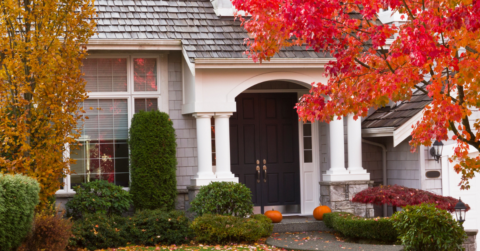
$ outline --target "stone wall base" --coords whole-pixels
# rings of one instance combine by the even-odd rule
[[[478,230],[472,230],[466,229],[465,232],[466,232],[468,237],[467,238],[462,246],[465,248],[465,251],[476,251],[477,249],[476,237],[478,232]]]
[[[321,204],[324,205],[329,206],[333,212],[346,212],[351,213],[357,216],[365,217],[370,218],[374,217],[374,211],[373,204],[352,203],[351,199],[359,192],[370,187],[372,187],[374,182],[369,180],[364,181],[339,181],[325,182],[327,181],[320,182]]]

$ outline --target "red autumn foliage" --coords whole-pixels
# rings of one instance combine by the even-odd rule
[[[377,205],[381,205],[386,204],[398,207],[403,207],[409,205],[418,205],[424,203],[431,203],[436,204],[436,208],[446,210],[450,212],[455,212],[454,206],[460,201],[451,197],[447,197],[439,195],[423,190],[394,185],[390,186],[381,186],[368,188],[358,193],[352,198],[352,202],[365,203],[365,204],[369,203]],[[471,208],[467,205],[467,212]]]
[[[355,119],[367,116],[369,109],[386,106],[391,102],[404,102],[410,100],[415,90],[432,97],[432,102],[424,108],[421,120],[414,124],[410,142],[412,152],[421,145],[429,147],[436,140],[453,140],[457,142],[451,161],[458,161],[453,170],[462,175],[461,189],[469,189],[469,180],[480,173],[480,155],[470,156],[470,152],[474,149],[480,152],[480,119],[475,114],[480,108],[480,0],[461,1],[451,0],[308,0],[231,0],[249,36],[245,43],[250,47],[246,53],[255,61],[268,60],[278,54],[284,47],[300,46],[324,53],[332,59],[324,68],[326,81],[313,83],[309,94],[304,95],[296,107],[299,117],[304,121],[316,121],[329,122],[339,117],[354,114]],[[388,10],[381,15],[400,15],[402,22],[382,23],[379,19],[379,9]],[[251,16],[246,19],[240,15]]]

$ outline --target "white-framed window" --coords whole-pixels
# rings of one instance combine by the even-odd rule
[[[82,69],[89,97],[81,105],[85,112],[82,116],[85,122],[79,122],[79,128],[83,132],[78,141],[78,149],[69,149],[66,154],[77,162],[69,167],[73,173],[68,175],[64,181],[64,186],[56,193],[73,193],[73,187],[91,181],[101,179],[105,180],[128,189],[130,178],[128,139],[128,133],[133,115],[141,110],[149,111],[154,110],[159,110],[160,99],[159,62],[159,57],[144,55],[101,56],[95,55],[84,60]]]

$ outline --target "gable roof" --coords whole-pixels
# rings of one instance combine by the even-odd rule
[[[427,105],[431,103],[432,98],[420,91],[413,92],[412,98],[408,101],[403,102],[393,108],[385,107],[378,109],[364,120],[362,123],[362,129],[377,128],[388,127],[397,128],[401,126],[416,115],[418,113],[424,109]]]
[[[244,53],[247,48],[244,44],[244,39],[248,38],[248,34],[240,25],[240,21],[235,21],[233,17],[229,18],[223,18],[216,16],[212,3],[208,0],[152,0],[148,1],[132,0],[95,0],[95,6],[98,15],[96,19],[98,33],[91,39],[177,39],[181,41],[190,61],[194,62],[195,58],[248,58]],[[311,50],[307,51],[304,45],[282,49],[274,58],[324,58],[329,56],[324,53],[317,53]]]

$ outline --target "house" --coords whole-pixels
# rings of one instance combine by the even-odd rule
[[[233,17],[233,8],[228,0],[157,0],[143,1],[121,0],[98,0],[94,3],[98,11],[97,24],[98,33],[88,43],[89,55],[83,66],[89,97],[83,106],[102,109],[85,109],[89,118],[84,125],[81,140],[84,144],[80,150],[69,154],[78,162],[70,167],[76,172],[66,178],[65,185],[57,194],[58,201],[72,196],[72,186],[98,178],[103,178],[125,187],[129,185],[128,132],[132,116],[140,110],[158,109],[169,114],[177,133],[177,159],[178,209],[185,209],[199,187],[214,181],[230,181],[243,183],[252,190],[256,213],[272,207],[286,214],[310,214],[320,202],[331,205],[335,210],[348,210],[360,215],[369,216],[385,214],[381,209],[374,211],[372,206],[351,205],[348,199],[363,188],[384,182],[429,190],[441,194],[449,194],[453,186],[444,179],[451,169],[445,158],[439,164],[429,156],[427,147],[411,154],[408,142],[412,124],[420,118],[423,107],[429,103],[428,96],[416,94],[411,101],[375,111],[362,121],[349,116],[329,123],[301,123],[293,108],[299,97],[308,92],[312,82],[325,82],[324,67],[331,59],[328,55],[307,50],[303,47],[288,48],[280,52],[269,62],[255,64],[243,52],[247,49],[243,42],[248,35]]]

